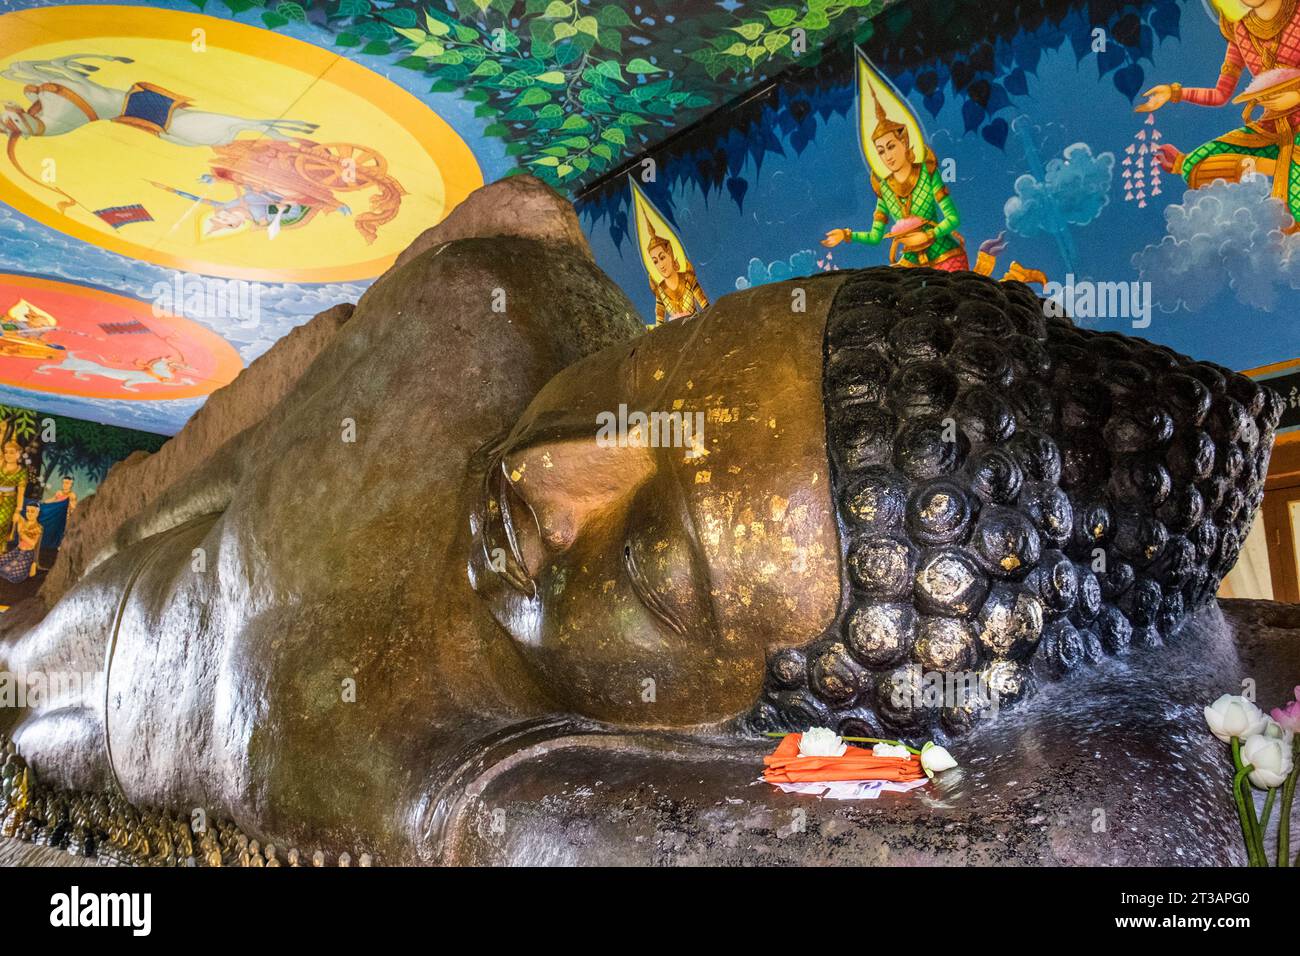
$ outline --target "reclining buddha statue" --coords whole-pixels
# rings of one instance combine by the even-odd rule
[[[225,856],[259,845],[390,863],[543,862],[1240,862],[1229,786],[1195,714],[1244,674],[1294,676],[1295,645],[1241,645],[1214,600],[1260,505],[1280,399],[1243,376],[1135,338],[1077,328],[1021,283],[916,267],[847,270],[758,287],[720,299],[701,314],[644,332],[631,304],[594,265],[571,208],[534,180],[518,176],[482,190],[414,245],[359,301],[253,422],[217,442],[202,414],[174,441],[168,481],[100,525],[102,539],[67,546],[40,602],[4,615],[0,663],[8,672],[94,672],[100,679],[0,714],[24,772],[23,815],[44,804],[28,791],[80,795],[91,816],[186,818],[198,811],[239,828]],[[836,806],[754,785],[773,732],[809,729],[945,742],[962,766],[907,797]],[[119,466],[95,498],[123,502],[149,461]],[[934,675],[968,678],[981,692],[930,699],[923,690]],[[226,404],[256,385],[257,363],[227,389]],[[222,841],[194,836],[197,856],[222,860]],[[1099,833],[1095,808],[1121,820]]]

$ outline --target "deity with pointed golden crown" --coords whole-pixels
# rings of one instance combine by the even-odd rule
[[[647,216],[645,222],[648,238],[646,249],[652,264],[661,277],[659,282],[650,277],[650,285],[655,298],[655,325],[691,316],[708,307],[709,300],[689,263],[679,263],[672,242],[667,238],[656,234],[652,223]]]
[[[872,173],[871,183],[877,199],[872,228],[868,231],[840,228],[830,230],[822,241],[823,246],[832,247],[846,241],[875,245],[887,238],[891,240],[890,262],[902,266],[927,266],[948,271],[966,270],[970,268],[962,236],[956,232],[960,219],[955,205],[938,171],[937,160],[927,144],[920,163],[914,157],[910,132],[905,124],[890,118],[872,92],[877,122],[870,139],[888,175],[883,179]],[[896,225],[892,231],[885,231],[892,220]]]

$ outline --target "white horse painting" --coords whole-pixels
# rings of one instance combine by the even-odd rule
[[[159,384],[175,386],[193,385],[193,379],[176,377],[178,371],[196,371],[171,358],[163,357],[139,362],[135,368],[122,368],[106,365],[87,358],[85,353],[69,352],[60,362],[43,364],[36,369],[37,374],[48,374],[53,370],[60,370],[71,374],[79,381],[87,381],[92,376],[118,381],[125,391],[137,391],[141,385]]]
[[[126,114],[130,90],[111,88],[91,80],[90,75],[100,70],[91,60],[127,63],[134,61],[127,57],[97,54],[75,54],[55,59],[15,61],[0,73],[0,77],[23,84],[30,104],[25,108],[12,101],[6,102],[0,116],[0,130],[23,137],[62,135],[96,121],[119,120]],[[318,125],[293,119],[253,119],[201,110],[181,104],[173,110],[166,127],[158,130],[158,137],[167,142],[186,147],[221,146],[233,142],[242,132],[253,132],[273,139],[288,140],[316,131]]]

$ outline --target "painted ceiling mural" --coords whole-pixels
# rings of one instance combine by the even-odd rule
[[[428,5],[359,0],[319,3],[188,0],[96,4],[0,0],[0,134],[0,402],[162,434],[174,433],[212,392],[296,325],[334,303],[354,300],[419,232],[442,219],[472,188],[513,172],[530,171],[563,190],[576,190],[794,60],[812,61],[835,36],[860,34],[883,0],[813,0],[809,3],[653,2],[632,5],[565,0],[433,0]]]
[[[1259,217],[1268,182],[1190,183],[1176,160],[1241,125],[1239,104],[1170,103],[1144,116],[1133,109],[1158,84],[1213,87],[1225,52],[1224,28],[1249,14],[1239,0],[1025,0],[991,5],[970,0],[667,0],[630,4],[583,0],[325,0],[129,0],[109,4],[0,0],[0,392],[0,404],[157,433],[173,434],[207,397],[294,327],[336,302],[354,301],[404,246],[480,183],[527,170],[575,197],[601,264],[638,299],[647,321],[683,314],[732,289],[814,270],[886,262],[889,243],[823,245],[831,230],[868,230],[875,204],[855,56],[861,50],[891,105],[933,157],[959,215],[970,264],[988,240],[1002,271],[1014,260],[1051,278],[1147,282],[1154,325],[1138,333],[1243,369],[1300,355],[1285,306],[1295,295],[1293,235]],[[1216,316],[1234,312],[1252,323],[1250,335],[1232,334]],[[1250,0],[1258,4],[1294,11],[1295,0]],[[642,179],[644,155],[656,159],[655,175]]]
[[[1289,147],[1300,113],[1300,6],[1295,0],[1159,0],[1142,4],[1100,0],[1035,0],[993,5],[966,0],[935,0],[894,6],[873,21],[876,28],[864,41],[834,43],[814,66],[794,68],[650,152],[655,177],[645,182],[636,166],[584,189],[577,203],[599,264],[630,293],[645,317],[693,312],[699,301],[750,286],[825,270],[886,264],[904,253],[924,196],[895,203],[888,171],[879,167],[880,132],[895,123],[915,153],[911,168],[947,198],[920,215],[947,234],[927,249],[936,262],[961,253],[972,267],[1041,272],[1044,286],[1082,325],[1134,334],[1263,378],[1294,375],[1300,345],[1295,306],[1300,287],[1300,150]],[[646,258],[666,233],[672,248],[660,267]],[[1288,379],[1283,388],[1290,408],[1300,415],[1300,393]],[[668,272],[679,278],[667,296]]]

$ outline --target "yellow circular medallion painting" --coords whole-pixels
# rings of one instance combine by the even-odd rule
[[[438,222],[483,180],[472,151],[447,123],[405,90],[343,56],[265,30],[197,14],[143,7],[67,6],[0,14],[0,132],[5,140],[0,160],[0,199],[41,223],[111,251],[168,267],[233,278],[307,282],[360,280],[379,275],[420,232]]]

